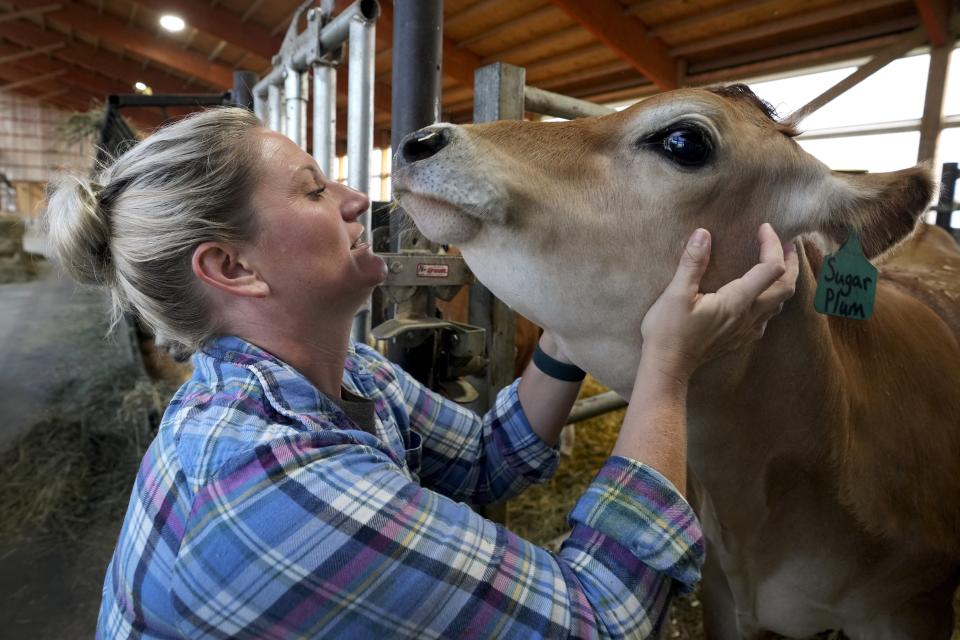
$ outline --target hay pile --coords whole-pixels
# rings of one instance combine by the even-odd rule
[[[62,391],[47,415],[0,457],[0,540],[47,539],[59,541],[77,541],[93,526],[122,518],[139,463],[155,432],[156,425],[176,387],[112,371],[101,372],[93,369],[90,376]]]
[[[34,279],[44,273],[47,267],[46,263],[42,257],[26,253],[23,249],[23,238],[25,234],[25,223],[19,218],[7,216],[0,216],[0,284],[24,282]]]

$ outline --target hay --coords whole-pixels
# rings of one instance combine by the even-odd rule
[[[119,519],[123,514],[140,460],[151,440],[163,409],[175,389],[143,379],[131,383],[131,376],[96,374],[72,387],[58,398],[53,410],[0,457],[0,539],[18,540],[27,538],[76,541],[95,524]]]

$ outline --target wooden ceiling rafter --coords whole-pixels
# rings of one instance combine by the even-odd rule
[[[723,5],[707,11],[698,11],[690,15],[651,27],[648,32],[651,37],[662,37],[687,29],[703,25],[715,20],[725,18],[754,9],[766,7],[776,8],[782,4],[782,0],[742,0],[731,4]]]
[[[949,23],[950,5],[949,0],[914,0],[916,7],[933,47],[940,47],[947,43],[950,36],[948,27]]]
[[[0,57],[0,64],[8,64],[26,58],[51,52],[64,47],[66,43],[61,41],[47,45],[24,50],[6,55]]]
[[[12,20],[17,20],[24,18],[41,15],[50,12],[58,10],[61,8],[61,4],[48,4],[29,9],[14,11],[0,15],[0,22],[4,22]]]
[[[98,38],[108,40],[125,48],[141,57],[149,59],[156,63],[182,72],[186,75],[204,79],[213,85],[225,89],[232,85],[232,69],[222,64],[209,62],[203,55],[190,51],[184,51],[173,48],[147,31],[134,27],[129,27],[124,21],[107,14],[99,16],[94,9],[78,4],[64,5],[60,10],[48,14],[48,19],[60,23]],[[38,6],[45,0],[16,0],[16,5],[25,7]]]
[[[669,48],[672,56],[687,56],[717,49],[729,45],[734,45],[799,29],[849,18],[858,14],[902,4],[904,0],[859,0],[858,2],[835,6],[804,13],[800,13],[784,18],[773,20],[743,29],[739,29],[700,40]]]
[[[552,4],[548,5],[523,16],[514,19],[505,21],[494,27],[458,41],[454,48],[460,49],[468,47],[473,44],[491,38],[499,36],[512,30],[520,30],[530,28],[541,22],[552,14],[558,11]]]
[[[50,55],[62,65],[68,65],[72,68],[82,68],[107,78],[125,77],[132,83],[135,79],[145,82],[156,92],[172,93],[182,91],[183,81],[149,66],[149,60],[142,63],[129,60],[103,49],[99,50],[78,40],[73,40],[64,47],[55,51]],[[21,46],[28,46],[32,44],[50,44],[60,40],[61,34],[55,31],[44,31],[35,25],[27,22],[0,24],[0,36]],[[131,85],[124,92],[133,91]]]
[[[649,79],[665,90],[677,88],[678,84],[676,64],[663,42],[647,35],[646,27],[638,20],[632,17],[624,16],[623,7],[614,0],[553,0],[554,4],[567,13],[607,46],[629,62]]]

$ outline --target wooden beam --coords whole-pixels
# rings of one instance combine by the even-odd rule
[[[4,64],[41,54],[48,53],[66,46],[64,42],[58,42],[28,50],[23,51],[2,56],[0,56],[0,64]]]
[[[615,0],[552,0],[559,7],[597,37],[602,42],[626,60],[647,77],[663,89],[673,89],[678,87],[675,62],[662,42],[649,36],[644,25],[635,18],[623,15],[623,7]]]
[[[39,76],[32,76],[8,83],[4,85],[0,86],[0,91],[9,91],[54,79],[63,76],[68,72],[64,69],[49,73]]]
[[[853,2],[816,11],[791,16],[785,19],[772,21],[748,28],[741,29],[674,47],[669,50],[671,56],[686,56],[716,49],[726,46],[758,39],[828,22],[850,18],[870,11],[895,5],[902,4],[902,0],[859,0]]]
[[[752,9],[769,6],[772,10],[782,5],[782,0],[747,0],[721,6],[707,11],[698,10],[691,15],[654,26],[648,32],[651,37],[660,37],[698,26]]]
[[[640,0],[632,4],[623,10],[624,15],[635,15],[644,12],[648,10],[657,9],[667,5],[674,4],[676,0]]]
[[[245,21],[243,17],[224,7],[213,8],[195,0],[163,0],[161,4],[164,11],[175,12],[190,25],[202,31],[241,48],[252,52],[268,61],[278,52],[283,38],[271,35],[270,30],[255,23]]]
[[[62,6],[59,4],[47,4],[24,10],[10,12],[0,15],[0,22],[5,22],[13,20],[17,20],[21,18],[28,17],[59,10]]]
[[[74,87],[102,100],[108,93],[115,92],[121,85],[114,80],[96,76],[87,72],[69,67],[47,58],[29,58],[19,61],[18,66],[34,75],[41,75],[53,73],[61,70],[69,74],[60,82]],[[4,43],[0,43],[0,55],[11,55],[17,52],[17,47]]]
[[[902,17],[870,24],[846,30],[836,31],[798,40],[792,40],[774,46],[761,49],[753,49],[725,58],[713,58],[691,65],[687,72],[691,74],[703,73],[758,62],[781,58],[785,56],[833,47],[888,35],[899,35],[917,27],[919,23],[917,16],[910,15]]]
[[[917,10],[929,36],[931,43],[934,47],[944,46],[949,38],[948,28],[950,5],[948,0],[914,0]]]
[[[83,43],[75,39],[53,53],[53,57],[63,64],[81,67],[110,79],[118,80],[126,85],[124,92],[129,92],[136,81],[143,81],[157,92],[177,93],[183,91],[184,83],[181,79],[162,73],[156,69],[145,68],[141,63],[132,61]],[[0,36],[23,47],[52,44],[60,41],[62,34],[54,31],[44,30],[25,20],[16,23],[0,24]]]
[[[939,139],[943,124],[943,111],[946,81],[950,57],[953,47],[952,39],[948,38],[943,45],[931,49],[930,60],[923,115],[920,128],[920,139],[918,149],[918,162],[932,161],[936,158]]]
[[[100,16],[96,10],[85,5],[71,4],[47,15],[48,19],[62,24],[76,31],[85,33],[120,46],[152,62],[200,79],[222,89],[229,89],[232,85],[232,69],[223,64],[207,62],[205,56],[171,46],[170,42],[159,39],[149,32],[138,28],[130,27],[124,21],[105,14]],[[17,0],[17,5],[26,8],[35,8],[44,5],[44,0]]]
[[[787,119],[794,124],[799,123],[811,114],[854,86],[855,86],[893,61],[901,57],[914,48],[923,44],[927,38],[924,28],[918,28],[901,37],[892,44],[877,52],[875,56],[855,71],[832,87],[792,113]]]
[[[531,28],[540,23],[548,17],[558,11],[555,6],[550,5],[546,6],[522,16],[504,22],[495,27],[488,29],[468,38],[461,40],[455,45],[457,49],[466,47],[477,42],[501,35],[506,32],[513,30],[522,30]]]
[[[478,19],[488,16],[492,10],[496,5],[500,4],[500,0],[480,0],[480,1],[468,7],[463,10],[448,17],[444,16],[444,29],[449,28],[455,28],[463,24],[472,23]]]

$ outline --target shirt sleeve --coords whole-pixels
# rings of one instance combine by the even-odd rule
[[[571,514],[573,533],[556,556],[527,542],[461,504],[411,482],[381,451],[355,444],[321,446],[306,436],[267,443],[225,469],[196,495],[176,562],[171,595],[179,629],[185,637],[262,638],[295,637],[591,638],[654,637],[660,630],[675,583],[686,589],[697,578],[703,551],[699,527],[690,507],[658,473],[625,458],[611,458]]]
[[[484,504],[507,499],[520,493],[531,485],[546,481],[555,474],[559,460],[559,449],[546,444],[533,430],[520,403],[518,392],[519,379],[499,392],[492,408],[482,417],[470,410],[430,390],[414,378],[369,348],[359,346],[369,358],[374,359],[381,379],[380,383],[397,389],[394,401],[403,404],[400,418],[409,421],[407,426],[422,437],[421,481],[424,485],[453,498],[477,504]]]

